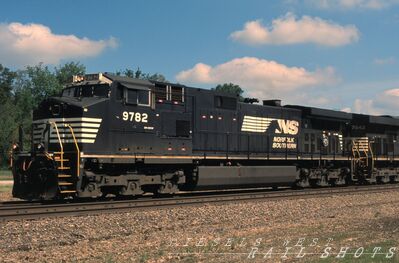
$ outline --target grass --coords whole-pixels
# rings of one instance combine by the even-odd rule
[[[0,169],[0,181],[11,180],[13,180],[12,175],[10,170],[2,169]],[[12,190],[12,185],[0,185],[0,192],[11,192]]]
[[[399,262],[399,257],[395,251],[393,257],[388,257],[387,259],[387,254],[376,254],[373,259],[372,255],[368,254],[363,255],[358,258],[354,258],[353,255],[347,255],[343,258],[338,259],[333,255],[327,258],[322,260],[322,262],[329,263],[337,262],[344,263],[358,262],[361,263],[377,263],[382,262],[380,263],[391,262]],[[375,244],[371,244],[368,246],[364,247],[366,253],[374,253],[373,249],[376,247],[381,247],[381,253],[388,253],[389,248],[396,247],[396,242],[393,240],[387,240],[381,243]],[[320,259],[316,259],[316,260],[311,262],[320,262]],[[354,253],[353,248],[350,252]],[[356,246],[355,249],[356,251]]]
[[[12,174],[10,170],[2,169],[0,169],[0,181],[3,180],[12,180],[13,178],[12,179]]]
[[[3,192],[11,192],[12,190],[12,185],[0,185],[0,193]]]

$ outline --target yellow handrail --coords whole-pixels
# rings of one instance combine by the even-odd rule
[[[372,142],[371,140],[369,143],[369,148],[371,156],[371,161],[372,165],[371,163],[372,167],[371,166],[372,170],[371,168],[372,172],[374,169],[374,154],[371,146]]]
[[[63,169],[64,168],[63,163],[64,159],[63,158],[64,151],[63,150],[63,146],[60,136],[58,128],[56,123],[54,122],[49,122],[52,126],[53,124],[56,130],[57,136],[59,142],[60,148],[61,149],[60,152],[61,156],[60,160],[61,164],[61,169]],[[49,132],[50,134],[50,141],[51,139],[51,128]]]
[[[80,173],[80,151],[74,132],[72,126],[69,124],[65,125],[70,129],[74,142],[77,152],[77,177],[79,177]]]
[[[355,150],[358,155],[358,158],[360,158],[360,152],[358,148],[358,146],[355,142],[355,140],[352,140],[352,154],[354,159],[357,159],[355,154]]]
[[[365,155],[366,159],[366,164],[368,168],[369,164],[369,160],[368,162],[369,157],[368,153],[368,149],[366,150],[364,146],[363,147],[363,151]],[[368,148],[370,148],[369,146],[369,142],[368,144]]]

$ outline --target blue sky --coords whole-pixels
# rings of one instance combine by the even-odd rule
[[[210,88],[218,83],[233,82],[241,85],[250,96],[268,99],[277,97],[283,99],[283,103],[300,104],[365,113],[399,115],[399,51],[399,0],[318,0],[252,1],[207,1],[78,1],[16,1],[3,2],[0,11],[0,63],[11,68],[20,68],[40,62],[54,66],[67,61],[79,61],[86,65],[88,72],[113,71],[139,67],[146,72],[164,74],[168,80],[194,86]]]

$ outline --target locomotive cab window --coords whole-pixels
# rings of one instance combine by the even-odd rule
[[[89,85],[75,86],[64,89],[62,93],[62,96],[75,97],[109,97],[110,88],[108,84],[102,84],[98,85]]]
[[[125,102],[128,104],[145,106],[149,106],[150,104],[150,91],[148,90],[139,90],[127,88],[125,92]]]
[[[62,96],[65,97],[75,97],[75,89],[77,88],[73,87],[69,87],[71,88],[67,88],[62,91]]]

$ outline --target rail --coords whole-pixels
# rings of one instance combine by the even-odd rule
[[[0,222],[13,220],[42,218],[68,216],[73,216],[108,213],[127,212],[133,209],[141,210],[144,209],[155,209],[219,203],[244,202],[260,200],[271,200],[290,199],[319,197],[335,195],[343,195],[365,193],[377,193],[389,191],[399,191],[399,185],[384,185],[380,186],[349,186],[344,188],[340,187],[319,189],[293,190],[287,190],[271,191],[273,190],[254,191],[242,193],[222,193],[214,194],[198,193],[191,195],[176,196],[167,198],[148,198],[125,200],[86,202],[46,204],[36,205],[38,204],[11,204],[9,205],[0,203]]]

